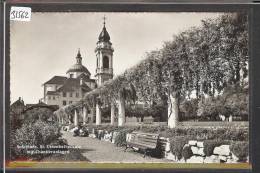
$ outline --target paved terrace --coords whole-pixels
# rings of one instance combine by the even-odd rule
[[[63,137],[67,140],[69,145],[72,145],[81,146],[82,154],[84,156],[92,162],[125,162],[123,163],[130,162],[158,162],[170,162],[164,159],[159,159],[151,157],[149,155],[144,158],[142,154],[137,152],[132,151],[132,149],[127,149],[127,152],[124,152],[124,148],[120,147],[117,147],[113,144],[109,142],[103,141],[96,139],[88,137],[73,137],[73,133],[69,132],[61,132],[63,133]]]

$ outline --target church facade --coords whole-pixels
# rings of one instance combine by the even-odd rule
[[[104,21],[102,30],[98,38],[96,45],[96,49],[94,50],[96,55],[96,65],[95,78],[93,79],[91,78],[91,74],[87,68],[82,64],[82,57],[79,49],[76,58],[76,63],[69,68],[66,73],[66,76],[55,76],[50,79],[43,84],[44,91],[43,99],[42,99],[45,104],[52,105],[57,105],[61,107],[80,101],[84,96],[88,92],[102,85],[104,82],[113,78],[113,54],[114,50],[111,43],[109,34],[106,29],[105,22]]]

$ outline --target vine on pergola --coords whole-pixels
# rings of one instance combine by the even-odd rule
[[[190,96],[195,91],[197,98],[201,98],[205,95],[209,95],[214,97],[217,93],[221,93],[226,86],[231,85],[240,85],[244,78],[248,77],[248,22],[247,15],[243,13],[231,13],[224,14],[215,19],[207,19],[202,21],[202,26],[198,27],[193,27],[174,36],[172,40],[164,43],[161,49],[149,52],[145,54],[145,59],[139,63],[114,79],[106,82],[101,86],[86,94],[83,100],[84,103],[93,108],[98,101],[106,106],[117,100],[122,93],[128,103],[135,103],[138,101],[147,103],[150,105],[161,102],[165,104],[169,98],[170,93],[175,93],[176,97],[185,99]]]

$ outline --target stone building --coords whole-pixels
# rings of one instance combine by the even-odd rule
[[[67,76],[55,76],[50,79],[43,84],[44,91],[43,102],[49,105],[57,105],[60,107],[80,101],[84,96],[84,94],[94,89],[95,88],[100,86],[106,81],[113,78],[113,52],[114,50],[110,41],[110,37],[108,32],[107,32],[105,24],[105,20],[104,19],[103,28],[99,35],[98,40],[96,44],[95,55],[96,53],[96,70],[95,79],[91,79],[91,74],[87,68],[82,64],[82,57],[79,49],[76,58],[76,63],[69,68],[66,72]]]

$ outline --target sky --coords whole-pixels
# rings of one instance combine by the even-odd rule
[[[165,41],[169,41],[173,39],[173,35],[181,32],[193,26],[200,26],[202,19],[219,17],[220,13],[138,13],[103,13],[84,12],[80,13],[32,13],[32,18],[30,22],[11,21],[10,26],[10,73],[11,104],[21,96],[26,104],[37,103],[39,99],[43,97],[43,88],[42,84],[47,81],[55,75],[66,76],[66,72],[76,61],[75,57],[79,48],[81,52],[83,65],[87,67],[91,73],[93,79],[96,66],[96,57],[94,52],[98,38],[103,26],[103,16],[106,15],[106,28],[110,35],[114,50],[113,63],[114,75],[118,75],[139,62],[144,58],[145,53],[153,50],[160,49]]]

